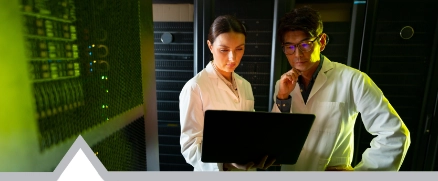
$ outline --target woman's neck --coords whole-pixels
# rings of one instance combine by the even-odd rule
[[[213,65],[218,72],[227,80],[230,82],[231,82],[232,78],[232,72],[227,72],[220,69],[217,65],[213,63]]]
[[[232,72],[226,72],[219,69],[219,73],[227,80],[230,82],[232,81]]]

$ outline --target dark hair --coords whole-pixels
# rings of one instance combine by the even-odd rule
[[[213,44],[215,40],[220,34],[225,33],[231,32],[240,33],[244,34],[246,37],[246,30],[244,26],[238,19],[233,16],[229,15],[221,15],[223,16],[219,16],[215,19],[210,27],[208,35],[208,40]]]
[[[280,19],[278,31],[278,37],[280,42],[283,43],[283,38],[286,32],[291,31],[304,31],[308,36],[315,37],[321,34],[323,30],[323,24],[319,12],[309,7],[305,6],[300,8],[297,8],[287,13]]]

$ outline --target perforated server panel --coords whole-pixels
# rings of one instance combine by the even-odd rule
[[[128,125],[91,147],[99,159],[108,171],[146,171],[146,157],[145,153],[146,147],[145,142],[144,121],[144,117],[140,117],[142,118],[137,119]]]
[[[154,22],[154,35],[156,72],[157,94],[158,125],[160,160],[160,171],[192,171],[193,167],[186,163],[181,153],[179,141],[180,135],[179,110],[179,95],[185,83],[194,76],[193,43],[193,22]]]
[[[130,171],[146,169],[145,126],[143,116],[142,64],[140,50],[140,24],[139,9],[141,2],[133,0],[121,1],[76,0],[24,0],[19,2],[26,48],[25,52],[28,63],[29,78],[32,82],[32,91],[35,102],[34,111],[38,129],[36,137],[39,143],[38,157],[45,162],[40,165],[41,172],[56,166],[71,144],[79,134],[85,135],[87,142],[98,152],[104,160],[103,165],[111,170]],[[148,3],[151,8],[151,1],[142,1]],[[130,137],[122,137],[126,134]],[[126,156],[121,158],[116,156]]]

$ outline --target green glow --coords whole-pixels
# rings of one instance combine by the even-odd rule
[[[0,172],[11,172],[22,171],[29,172],[38,170],[40,151],[39,153],[38,131],[34,101],[32,90],[32,83],[30,79],[29,66],[26,55],[25,46],[25,41],[23,33],[23,22],[19,9],[19,1],[15,0],[13,1],[0,1],[0,53],[1,57],[0,66],[0,83],[1,87],[0,92],[0,146],[1,150],[0,159]]]

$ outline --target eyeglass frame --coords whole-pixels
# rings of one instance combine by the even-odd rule
[[[300,45],[300,46],[298,46],[298,49],[303,52],[309,52],[310,50],[309,51],[305,51],[301,49],[301,45],[303,43],[307,41],[307,42],[311,42],[309,44],[310,46],[311,44],[313,49],[313,43],[317,40],[321,40],[320,39],[322,36],[322,34],[321,34],[317,36],[316,37],[315,39],[311,41],[305,40],[303,40],[296,44],[286,44],[290,46],[292,45],[296,47],[297,47],[296,45]],[[285,49],[285,47],[286,47],[284,43],[282,45],[283,54],[284,52],[286,55],[290,55],[294,54],[296,52],[296,48],[293,53],[288,54],[286,54]]]

